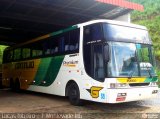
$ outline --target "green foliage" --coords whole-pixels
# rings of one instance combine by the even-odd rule
[[[153,42],[153,47],[154,45],[156,59],[160,61],[160,3],[159,5],[160,1],[160,0],[130,0],[130,1],[141,4],[144,6],[144,12],[134,11],[132,12],[131,17],[132,22],[138,24],[146,26],[148,28],[151,38]],[[159,81],[158,82],[160,88],[160,68],[159,70],[157,66],[157,73]]]
[[[144,12],[142,12],[134,11],[131,18],[133,18],[131,19],[135,21],[140,20],[144,20],[149,18],[153,18],[158,15],[160,14],[159,12],[160,10],[160,3],[159,5],[160,0],[130,0],[130,1],[141,4],[144,6]]]
[[[160,60],[160,3],[159,5],[160,1],[160,0],[130,0],[130,1],[138,3],[143,5],[144,7],[144,12],[134,11],[132,12],[131,17],[132,22],[138,24],[146,26],[148,28],[151,38],[152,39],[155,51],[156,58],[159,60]]]

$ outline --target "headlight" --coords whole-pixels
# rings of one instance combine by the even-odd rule
[[[117,97],[127,96],[127,93],[119,93],[118,92]]]
[[[128,87],[128,84],[126,83],[111,83],[110,86],[110,88],[121,88]]]

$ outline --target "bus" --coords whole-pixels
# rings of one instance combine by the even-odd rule
[[[76,105],[82,105],[84,100],[106,103],[118,103],[141,100],[155,97],[158,92],[157,80],[158,80],[155,70],[155,62],[152,42],[147,31],[146,27],[138,25],[111,20],[100,19],[98,20],[93,20],[75,25],[60,31],[54,32],[14,46],[6,48],[4,52],[3,63],[3,75],[2,82],[5,87],[9,87],[14,90],[26,90],[62,96],[67,96],[71,104]]]

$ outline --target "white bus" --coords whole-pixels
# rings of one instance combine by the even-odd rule
[[[4,86],[12,88],[13,90],[17,90],[21,89],[63,96],[68,96],[71,104],[76,105],[82,104],[82,100],[86,100],[105,103],[118,103],[141,100],[154,97],[158,94],[157,77],[154,68],[155,66],[153,53],[152,42],[148,34],[146,27],[132,24],[108,20],[93,20],[91,21],[79,24],[60,31],[54,32],[46,35],[12,47],[8,47],[4,52],[3,65],[3,78],[2,82]]]

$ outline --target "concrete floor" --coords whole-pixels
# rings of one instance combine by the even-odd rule
[[[20,113],[20,114],[25,113],[29,114],[30,113],[34,113],[38,115],[38,119],[42,118],[46,119],[50,118],[60,118],[55,116],[55,115],[60,114],[66,114],[62,116],[66,116],[63,118],[73,118],[73,115],[77,118],[96,119],[94,118],[101,119],[106,119],[110,118],[121,119],[127,118],[125,119],[131,118],[135,119],[141,118],[146,116],[146,114],[151,117],[155,116],[155,118],[160,118],[160,113],[159,116],[160,110],[160,94],[154,99],[148,99],[150,100],[132,102],[119,104],[105,104],[92,102],[88,102],[83,106],[72,106],[69,102],[67,98],[58,96],[44,94],[25,91],[18,93],[13,92],[7,89],[4,89],[0,90],[0,114],[1,114],[0,118],[7,118],[7,116],[3,114],[7,113],[11,113],[15,114]],[[46,117],[46,114],[55,114],[53,115],[47,115]]]

